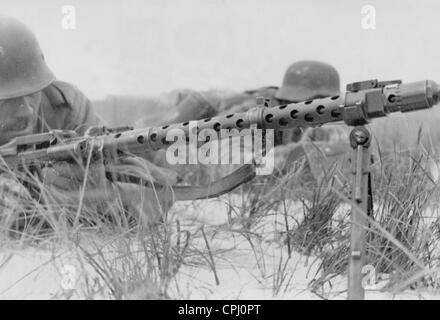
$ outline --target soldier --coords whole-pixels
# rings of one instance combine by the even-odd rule
[[[204,92],[186,91],[181,97],[176,106],[176,113],[167,123],[183,122],[193,120],[197,120],[213,116],[224,113],[239,112],[243,112],[255,104],[255,97],[259,96],[263,96],[271,99],[271,105],[273,106],[326,97],[339,94],[340,90],[340,84],[339,75],[336,69],[329,64],[317,61],[299,61],[292,64],[286,71],[281,88],[270,86],[248,91],[238,94],[231,94],[223,97],[210,91]]]
[[[294,63],[286,70],[281,88],[270,86],[235,94],[223,95],[210,91],[203,92],[189,91],[183,92],[175,108],[175,114],[163,124],[183,122],[212,117],[219,115],[246,111],[255,104],[255,97],[263,96],[271,100],[270,104],[273,106],[338,95],[340,91],[340,81],[338,71],[332,66],[324,62],[304,60]],[[287,163],[291,163],[305,154],[303,147],[296,145],[276,148],[276,168],[282,171]],[[328,142],[344,133],[335,126],[328,126],[324,128],[316,128],[307,132],[307,139],[314,141]],[[285,145],[291,142],[297,143],[303,138],[303,132],[300,128],[278,131],[275,137],[275,145]],[[164,151],[155,153],[153,161],[163,166],[167,165],[165,160]],[[344,152],[344,148],[337,147],[336,153]]]
[[[255,98],[259,96],[263,96],[270,99],[273,106],[327,97],[340,94],[340,84],[339,75],[336,69],[332,66],[326,63],[317,61],[304,61],[294,62],[286,71],[281,88],[271,86],[247,91],[242,93],[223,96],[217,93],[211,91],[203,92],[187,91],[182,94],[175,108],[177,112],[168,120],[166,120],[164,124],[183,122],[211,117],[221,114],[240,112],[245,112],[251,107],[255,105]],[[276,144],[294,142],[298,142],[302,136],[302,132],[299,128],[295,130],[283,130],[282,136],[277,139]],[[308,137],[313,140],[328,141],[333,130],[314,129],[309,133]]]
[[[31,134],[46,132],[53,129],[75,130],[78,134],[83,135],[89,127],[103,125],[102,121],[95,113],[88,98],[74,86],[68,83],[56,80],[54,75],[45,62],[44,57],[36,38],[30,29],[20,22],[10,17],[0,16],[0,144],[4,144],[15,137]],[[85,194],[91,199],[90,203],[112,204],[117,197],[127,212],[138,217],[145,222],[165,211],[172,205],[171,191],[157,194],[151,189],[128,183],[111,183],[105,177],[105,173],[102,165],[97,164],[89,169],[89,175],[86,179],[94,180],[86,184],[87,188]],[[83,183],[84,171],[78,165],[64,163],[45,169],[42,176],[46,185],[54,189],[69,192],[76,192]],[[147,170],[152,180],[164,185],[172,185],[176,183],[176,174],[172,172],[159,168],[148,162],[140,164],[134,160],[128,160],[130,165],[135,164]],[[8,174],[4,173],[3,178]]]

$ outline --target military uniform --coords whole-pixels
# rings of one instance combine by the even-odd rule
[[[335,68],[328,64],[317,61],[299,61],[289,67],[285,74],[281,88],[271,86],[245,91],[241,93],[225,94],[221,95],[217,92],[207,91],[200,92],[192,91],[181,92],[180,98],[176,103],[174,116],[168,118],[164,124],[169,124],[214,117],[219,115],[244,112],[255,106],[256,97],[262,96],[271,100],[269,105],[273,106],[336,95],[339,93],[339,75]],[[309,162],[316,158],[316,146],[310,146],[310,142],[328,144],[321,154],[333,156],[344,153],[346,147],[345,140],[341,146],[339,141],[334,141],[334,137],[338,140],[339,136],[345,135],[343,128],[336,126],[326,126],[308,130],[303,142],[303,130],[299,128],[282,130],[275,130],[275,145],[289,145],[285,148],[276,149],[276,155],[284,160],[275,163],[282,164],[279,170],[286,171],[288,165],[300,158],[306,156],[306,167],[310,166]],[[155,154],[154,162],[166,166],[164,152]],[[314,175],[318,177],[319,170],[314,170]],[[305,143],[297,145],[300,141]]]
[[[57,80],[45,61],[43,53],[33,32],[21,22],[13,18],[0,15],[0,98],[1,112],[0,123],[1,143],[6,143],[15,137],[35,133],[47,132],[53,129],[73,130],[82,136],[89,127],[104,125],[103,121],[94,112],[89,99],[73,85]],[[149,188],[129,183],[110,183],[106,178],[106,169],[102,163],[92,163],[88,169],[88,174],[85,178],[84,168],[76,164],[56,162],[38,172],[45,185],[41,188],[41,183],[36,184],[37,191],[43,193],[49,191],[48,197],[38,197],[37,202],[41,199],[58,200],[56,204],[63,206],[83,204],[87,202],[93,206],[98,203],[111,206],[115,200],[119,201],[115,214],[121,214],[121,208],[131,215],[135,215],[143,222],[148,223],[159,215],[166,212],[173,202],[173,195],[169,188],[163,189],[160,194]],[[138,168],[139,175],[145,174],[145,178],[163,185],[171,185],[176,183],[176,173],[166,172],[147,162],[143,162],[128,157],[123,165]],[[17,208],[9,205],[10,201],[0,201],[0,205],[4,203],[3,213],[7,211],[15,214]],[[14,174],[5,171],[2,177],[15,184],[20,184]],[[24,187],[13,188],[9,185],[11,199],[16,196],[16,202],[21,203],[17,194]],[[83,201],[79,201],[79,190],[84,185],[85,189]],[[109,207],[104,211],[109,212]]]
[[[176,123],[212,117],[222,114],[236,112],[245,112],[251,107],[255,105],[256,97],[261,96],[269,98],[273,97],[277,89],[276,87],[263,87],[258,89],[246,91],[242,93],[222,93],[218,91],[204,91],[200,92],[194,91],[182,91],[174,107],[175,109],[175,113],[171,119],[166,121],[170,123]]]
[[[214,117],[220,115],[245,112],[256,105],[256,97],[264,97],[271,100],[271,105],[274,106],[280,104],[275,97],[278,87],[269,86],[260,88],[253,90],[248,90],[241,93],[222,93],[211,91],[198,92],[194,91],[185,91],[180,100],[175,106],[175,114],[163,124],[169,124]],[[277,131],[275,137],[275,145],[291,142],[299,142],[303,132],[299,129],[287,129]]]
[[[47,132],[52,129],[75,130],[79,135],[83,135],[88,128],[94,126],[104,125],[103,121],[93,110],[90,100],[76,87],[68,83],[59,81],[55,81],[42,91],[42,98],[38,112],[38,118],[37,125],[34,133],[38,133]]]

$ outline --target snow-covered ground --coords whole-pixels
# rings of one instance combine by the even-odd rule
[[[171,214],[179,219],[182,229],[198,228],[203,224],[209,237],[211,252],[221,252],[221,255],[213,255],[217,277],[217,282],[214,273],[208,266],[182,266],[174,283],[170,288],[170,296],[180,299],[322,299],[320,295],[313,293],[309,288],[309,283],[314,279],[317,265],[311,257],[305,257],[294,251],[289,259],[285,246],[281,247],[276,239],[277,233],[277,222],[273,216],[263,223],[260,232],[265,235],[252,245],[242,236],[234,231],[234,225],[228,224],[227,203],[229,198],[223,197],[219,199],[189,203],[180,203],[174,207]],[[81,299],[86,297],[81,285],[86,270],[91,270],[76,250],[67,248],[47,249],[28,247],[23,249],[11,248],[4,248],[0,254],[0,299],[62,299],[68,297]],[[366,299],[439,299],[440,294],[409,290],[396,295],[378,290],[366,290]],[[333,299],[346,299],[346,278],[340,277],[334,281],[332,290],[328,298]],[[202,238],[196,239],[193,244],[202,248],[206,246]],[[300,210],[300,206],[292,202],[290,211]],[[280,272],[279,266],[285,266],[284,271]],[[280,280],[284,277],[284,283]]]

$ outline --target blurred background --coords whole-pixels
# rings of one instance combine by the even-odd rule
[[[131,122],[142,113],[145,117],[145,97],[153,97],[178,89],[208,90],[212,89],[239,91],[270,85],[281,86],[283,74],[292,62],[303,59],[321,60],[335,66],[339,70],[343,90],[346,83],[369,79],[415,81],[425,79],[440,80],[438,16],[440,2],[432,0],[347,1],[303,0],[99,0],[72,0],[68,2],[60,0],[1,0],[1,12],[20,19],[35,31],[45,54],[48,63],[59,79],[76,85],[95,102],[96,109],[112,124]],[[368,4],[375,8],[376,29],[364,29],[362,23],[365,16],[361,9]],[[75,7],[76,29],[63,29],[63,9],[65,5]],[[439,112],[427,111],[411,117],[413,127],[413,119],[429,120],[436,126]],[[154,124],[162,117],[160,104],[152,104],[158,108],[148,110]],[[132,108],[133,112],[121,112],[121,106]]]
[[[37,2],[30,0],[1,0],[1,12],[19,18],[36,32],[50,66],[59,79],[74,83],[92,99],[101,98],[109,94],[155,95],[178,88],[202,90],[216,88],[236,91],[268,85],[280,85],[284,73],[288,65],[299,59],[318,59],[334,65],[340,71],[342,83],[374,78],[386,80],[396,78],[408,81],[427,79],[440,80],[438,14],[440,2],[433,0],[406,1],[398,0],[381,1],[269,0],[93,0],[41,0]],[[361,27],[363,5],[373,5],[376,10],[376,30],[366,30]],[[76,8],[76,30],[65,30],[62,26],[62,9],[66,4]]]

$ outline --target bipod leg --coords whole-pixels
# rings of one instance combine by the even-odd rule
[[[348,293],[348,300],[360,300],[364,299],[365,294],[362,282],[362,271],[365,261],[365,242],[366,236],[367,220],[365,215],[371,213],[372,209],[372,198],[368,196],[371,192],[370,161],[370,151],[369,149],[371,137],[370,132],[363,126],[357,126],[350,132],[350,144],[353,150],[351,163],[352,181],[352,191],[351,198],[352,202],[351,217],[351,240],[349,256]]]

